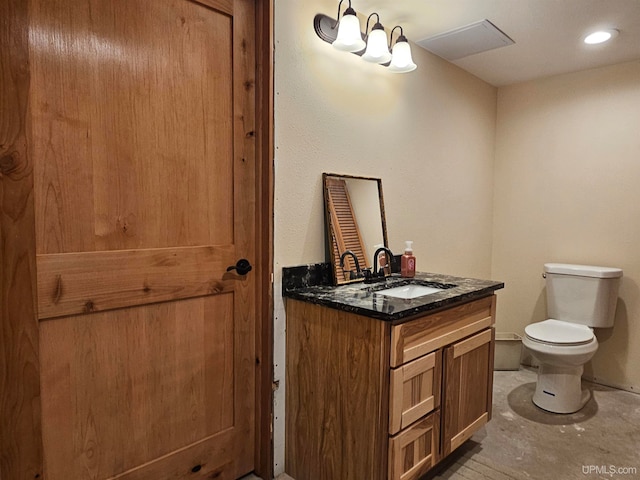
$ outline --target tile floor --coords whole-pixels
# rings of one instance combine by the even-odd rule
[[[437,468],[426,476],[424,480],[583,480],[640,479],[640,395],[585,382],[585,386],[592,390],[593,397],[580,412],[568,415],[551,414],[538,409],[531,401],[536,379],[535,370],[522,369],[514,372],[495,372],[493,419]],[[284,474],[277,480],[294,480]],[[259,480],[254,475],[242,480]]]

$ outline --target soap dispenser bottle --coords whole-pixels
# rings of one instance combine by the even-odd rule
[[[404,253],[401,258],[401,276],[407,278],[412,278],[415,276],[416,260],[415,256],[413,254],[412,241],[405,241],[405,249]]]

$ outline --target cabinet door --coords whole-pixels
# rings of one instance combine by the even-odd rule
[[[442,405],[443,417],[442,455],[446,456],[469,438],[490,419],[491,415],[494,348],[494,330],[490,328],[445,348],[444,355],[443,401]]]
[[[434,466],[438,460],[438,443],[440,419],[439,410],[419,421],[395,436],[390,438],[389,443],[389,480],[416,480]]]
[[[443,352],[439,350],[400,367],[390,371],[390,410],[389,433],[393,435],[441,405],[440,404],[441,365]]]

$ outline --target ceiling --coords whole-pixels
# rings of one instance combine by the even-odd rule
[[[451,62],[494,86],[502,86],[548,76],[571,72],[640,59],[640,0],[352,0],[352,5],[360,13],[366,15],[376,11],[388,32],[395,25],[402,25],[405,34],[409,40],[414,42],[483,20],[487,19],[514,40],[515,44],[471,55]],[[593,29],[614,28],[620,31],[619,35],[610,42],[599,45],[587,45],[582,42],[583,37]],[[421,48],[415,45],[411,48]]]

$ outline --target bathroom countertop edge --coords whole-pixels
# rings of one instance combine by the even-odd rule
[[[402,323],[424,314],[451,307],[491,295],[498,290],[504,288],[504,283],[495,281],[424,272],[417,273],[414,279],[423,282],[429,282],[454,286],[433,294],[411,299],[397,298],[376,294],[376,290],[384,289],[386,284],[365,284],[361,283],[338,286],[322,284],[316,285],[292,281],[287,275],[293,272],[298,273],[302,271],[300,266],[283,269],[283,297],[328,307],[396,324]],[[395,275],[390,280],[396,282],[407,280]]]

